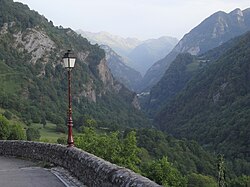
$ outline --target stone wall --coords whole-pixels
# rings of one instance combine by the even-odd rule
[[[0,140],[0,155],[20,157],[49,162],[65,168],[78,178],[85,184],[90,187],[155,187],[159,187],[161,186],[153,182],[148,179],[137,174],[128,169],[112,164],[104,160],[93,155],[76,148],[68,148],[62,145],[45,143],[34,142],[24,141],[8,141]]]

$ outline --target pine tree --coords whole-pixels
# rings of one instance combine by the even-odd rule
[[[219,154],[218,157],[218,186],[221,187],[226,187],[225,178],[225,171],[224,162],[224,158],[222,154]]]

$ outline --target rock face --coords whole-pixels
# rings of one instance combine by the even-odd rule
[[[102,59],[98,65],[97,68],[98,68],[99,76],[103,83],[105,88],[113,88],[114,82],[112,75],[108,67],[107,68],[106,60],[104,59]]]
[[[132,50],[133,49],[141,43],[142,41],[139,40],[135,38],[125,38],[115,35],[113,35],[107,32],[100,32],[96,33],[85,31],[80,30],[76,30],[76,32],[80,34],[84,37],[91,41],[91,42],[95,44],[96,43],[103,45],[106,45],[110,47],[114,50],[119,54],[123,56],[127,56]]]
[[[48,54],[56,47],[55,44],[49,37],[46,33],[37,27],[38,28],[28,29],[23,32],[19,32],[15,35],[13,36],[16,38],[14,46],[20,50],[25,50],[29,53],[31,54],[32,58],[30,62],[33,64],[35,64],[37,60],[43,58],[43,61],[45,64],[48,63],[48,59],[49,55]]]
[[[58,165],[67,169],[81,181],[88,186],[93,187],[117,187],[121,186],[148,187],[159,187],[161,186],[148,179],[139,175],[128,169],[117,166],[106,161],[93,155],[76,148],[68,148],[65,146],[54,144],[43,143],[22,141],[0,141],[0,155],[9,156],[13,156],[48,162]]]
[[[108,66],[116,80],[117,80],[123,84],[129,89],[131,90],[135,90],[136,87],[139,82],[142,78],[141,74],[135,70],[131,68],[125,64],[125,59],[120,56],[115,52],[108,46],[104,45],[101,45],[101,48],[105,50],[106,58],[106,59]]]
[[[150,90],[161,78],[172,62],[179,53],[183,53],[187,52],[193,55],[201,54],[209,50],[218,46],[232,38],[240,35],[244,33],[250,29],[250,16],[249,9],[242,11],[239,8],[227,14],[227,13],[221,11],[214,14],[209,17],[183,37],[173,50],[163,59],[155,63],[147,72],[142,81],[140,85],[140,91]]]
[[[34,11],[30,10],[27,5],[9,0],[0,0],[0,66],[1,73],[0,80],[1,84],[0,95],[0,100],[6,102],[0,102],[0,108],[4,108],[15,111],[20,118],[27,120],[32,117],[34,122],[38,121],[43,117],[52,122],[61,122],[66,118],[67,94],[67,73],[63,67],[62,58],[63,54],[69,49],[73,50],[77,57],[75,67],[72,71],[72,101],[76,120],[82,115],[87,114],[97,121],[101,121],[104,125],[108,126],[113,123],[122,126],[144,126],[146,120],[142,113],[136,109],[132,103],[134,98],[134,93],[125,88],[122,84],[115,80],[108,67],[105,57],[105,52],[97,45],[93,45],[87,40],[69,28],[56,27],[43,16]],[[129,123],[129,120],[120,120],[125,113],[128,118],[133,119],[134,123]],[[15,106],[23,106],[18,108]],[[79,125],[83,124],[79,121]]]

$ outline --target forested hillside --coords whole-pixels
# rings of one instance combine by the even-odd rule
[[[161,79],[165,72],[176,57],[180,53],[189,53],[193,55],[199,55],[222,44],[223,43],[250,30],[250,9],[242,10],[236,9],[231,12],[227,14],[227,13],[220,11],[217,12],[207,18],[194,28],[182,38],[172,51],[164,58],[155,63],[147,72],[142,81],[139,89],[142,91],[148,91]]]
[[[186,84],[196,71],[199,67],[200,69],[202,65],[200,62],[196,57],[191,55],[187,53],[183,54],[178,55],[164,75],[160,81],[151,89],[149,97],[146,100],[143,107],[146,112],[151,116],[152,116],[158,112],[161,108],[165,106],[168,102],[172,98],[180,91],[184,88]]]
[[[160,129],[170,133],[177,137],[184,137],[189,139],[196,140],[205,147],[216,152],[225,154],[227,158],[234,160],[234,162],[242,162],[242,166],[241,172],[249,175],[250,171],[249,157],[250,143],[249,135],[250,123],[249,103],[250,79],[250,33],[231,41],[227,44],[212,51],[206,54],[207,56],[211,55],[218,59],[214,62],[210,63],[204,68],[200,69],[183,90],[171,101],[167,104],[155,118],[155,120],[158,124]]]
[[[72,49],[77,56],[76,67],[72,70],[73,78],[73,113],[76,127],[83,125],[81,120],[83,117],[96,120],[98,125],[107,127],[122,126],[147,126],[148,122],[139,110],[136,99],[135,94],[126,89],[123,85],[114,80],[106,64],[104,51],[96,45],[92,45],[85,39],[80,36],[70,29],[66,29],[61,27],[55,27],[52,22],[35,12],[30,10],[26,5],[10,0],[0,0],[0,69],[1,73],[0,78],[0,107],[7,109],[21,117],[26,123],[39,122],[43,118],[57,124],[63,124],[66,117],[67,105],[67,75],[62,66],[61,58],[68,49]]]
[[[211,50],[203,54],[197,56],[187,53],[183,53],[179,54],[176,58],[171,64],[167,71],[165,73],[161,80],[152,88],[149,95],[144,100],[143,108],[151,117],[159,112],[161,109],[163,107],[181,91],[185,88],[190,80],[203,68],[207,67],[207,65],[211,64],[220,58],[224,53],[235,45],[239,41],[238,37],[232,39],[218,47]]]

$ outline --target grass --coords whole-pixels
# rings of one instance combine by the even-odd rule
[[[22,73],[17,72],[13,70],[3,62],[1,60],[0,62],[0,68],[1,66],[0,73],[0,88],[2,88],[4,92],[8,94],[9,93],[17,93],[21,88],[21,83],[22,85],[25,81],[25,79]]]
[[[192,62],[192,63],[187,65],[187,70],[188,72],[192,72],[198,69],[198,68],[200,64],[200,62],[196,61]]]
[[[67,134],[58,132],[56,130],[56,124],[55,124],[48,122],[47,121],[46,127],[45,125],[45,129],[42,124],[38,123],[33,123],[29,126],[32,127],[39,129],[41,137],[40,136],[40,141],[42,142],[57,143],[57,139],[60,138],[67,138]],[[30,127],[28,126],[19,119],[16,115],[12,114],[12,118],[9,120],[11,125],[17,123],[21,125],[23,129],[26,129]],[[0,114],[3,114],[5,111],[5,109],[1,108],[0,109]],[[74,128],[73,131],[74,136],[78,134],[76,130]]]
[[[41,136],[40,141],[48,142],[53,143],[57,143],[57,139],[62,137],[66,137],[66,134],[57,132],[56,129],[56,124],[48,123],[47,123],[44,129],[42,124],[32,124],[31,126],[39,129]]]

